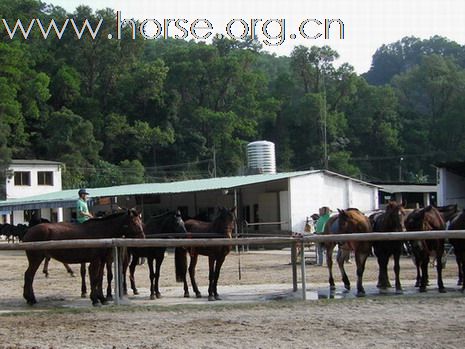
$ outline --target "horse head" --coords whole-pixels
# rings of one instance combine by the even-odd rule
[[[404,218],[405,220],[405,211],[402,204],[400,204],[394,201],[390,201],[387,205],[385,210],[385,214],[383,216],[383,222],[382,224],[385,231],[396,231],[398,232],[405,231]]]
[[[426,231],[429,230],[441,230],[445,229],[445,223],[443,218],[439,211],[436,207],[432,206],[429,206],[425,208],[424,207],[423,211],[421,224],[422,230]]]
[[[371,225],[368,219],[362,212],[354,208],[350,208],[345,210],[338,209],[339,215],[338,214],[339,228],[339,233],[352,233],[371,232]]]
[[[223,233],[229,238],[232,238],[232,232],[234,229],[236,218],[236,207],[229,209],[222,207],[218,207],[218,215],[213,224],[217,227],[216,231]]]
[[[124,232],[124,236],[132,238],[145,238],[143,222],[142,221],[140,213],[136,209],[132,208],[133,209],[127,209],[125,216],[125,223],[123,226]]]

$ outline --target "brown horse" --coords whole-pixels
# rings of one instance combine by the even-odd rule
[[[344,263],[351,250],[354,250],[355,254],[357,274],[357,297],[365,296],[365,291],[362,282],[363,275],[367,258],[371,251],[371,242],[363,241],[349,241],[340,245],[341,253],[338,255],[337,260],[342,277],[342,280],[346,289],[350,291],[350,282],[344,268]],[[336,215],[331,217],[325,225],[324,234],[337,234],[366,233],[371,232],[371,225],[367,217],[360,211],[354,208],[350,208],[346,210],[337,210],[340,212]],[[327,251],[326,255],[329,274],[329,282],[331,290],[335,290],[335,285],[332,270],[332,254],[336,244],[335,242],[325,243],[325,246]]]
[[[387,269],[390,256],[392,255],[394,259],[395,285],[396,293],[402,293],[402,289],[400,279],[400,256],[402,252],[403,241],[375,241],[373,244],[374,252],[377,257],[379,268],[378,282],[377,287],[383,290],[391,287]],[[394,201],[390,201],[386,207],[384,212],[379,212],[372,214],[369,218],[374,232],[402,232],[405,228],[403,223],[405,214],[403,206]]]
[[[123,212],[113,214],[103,218],[95,219],[91,219],[86,222],[81,224],[61,223],[40,224],[29,229],[24,237],[23,242],[29,242],[56,240],[87,239],[119,238],[124,236],[138,238],[144,238],[144,233],[143,226],[139,214],[134,210],[128,210]],[[73,249],[27,250],[26,251],[29,264],[24,276],[24,291],[23,295],[28,304],[32,305],[37,302],[33,290],[33,282],[35,274],[40,265],[47,255],[64,263],[90,263],[89,270],[90,283],[91,287],[90,298],[93,305],[98,305],[100,301],[103,305],[107,302],[102,291],[103,267],[106,260],[111,253],[111,249],[97,248],[77,248]]]
[[[189,297],[189,292],[186,278],[187,268],[187,251],[190,256],[189,273],[193,289],[198,299],[202,296],[197,286],[195,279],[195,269],[199,254],[209,257],[209,276],[208,301],[220,300],[217,290],[217,285],[222,265],[226,257],[231,250],[231,246],[209,246],[207,247],[199,247],[175,248],[175,258],[176,280],[184,283],[184,297]],[[220,208],[219,213],[213,222],[205,222],[193,219],[189,219],[185,223],[186,230],[191,233],[193,238],[200,237],[209,238],[231,238],[235,223],[235,208],[229,210],[224,208]]]
[[[463,279],[463,275],[465,275],[465,239],[449,239],[449,241],[453,246],[459,272],[459,279],[457,284],[462,286],[462,291],[465,291],[465,283]],[[459,213],[452,218],[448,227],[448,230],[465,230],[465,209]]]
[[[415,286],[419,288],[420,292],[426,292],[426,288],[428,283],[428,266],[431,256],[436,257],[437,281],[439,292],[444,293],[446,292],[443,282],[442,277],[443,262],[442,258],[444,253],[444,239],[433,239],[431,240],[418,240],[409,242],[414,260],[417,270],[417,278]],[[438,209],[433,206],[428,206],[424,208],[415,210],[408,215],[405,221],[405,226],[407,231],[418,231],[441,230],[445,230],[445,223]]]

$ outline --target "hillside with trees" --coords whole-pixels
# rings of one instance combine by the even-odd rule
[[[64,162],[64,184],[66,188],[106,186],[110,185],[229,175],[244,173],[246,165],[245,145],[250,141],[264,139],[275,142],[279,171],[325,168],[366,180],[397,181],[399,176],[399,162],[402,157],[402,180],[422,182],[435,180],[435,169],[430,165],[440,161],[459,159],[465,152],[464,90],[465,86],[465,47],[442,37],[434,37],[425,40],[409,37],[382,47],[374,54],[372,67],[366,74],[357,75],[351,65],[338,62],[338,53],[329,47],[297,46],[287,58],[266,53],[257,43],[215,39],[210,44],[172,39],[150,40],[107,40],[115,15],[112,9],[95,10],[79,6],[73,13],[35,0],[0,0],[0,14],[13,23],[18,17],[26,23],[32,18],[63,23],[67,17],[94,22],[105,19],[96,40],[88,35],[79,40],[69,31],[60,39],[42,39],[36,31],[27,39],[11,39],[0,22],[0,172],[3,176],[11,158],[36,158]]]

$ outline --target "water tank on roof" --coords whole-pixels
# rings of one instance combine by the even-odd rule
[[[247,148],[248,168],[250,173],[276,173],[275,143],[267,141],[256,141],[248,144]]]

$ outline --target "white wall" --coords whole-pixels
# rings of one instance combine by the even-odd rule
[[[465,178],[461,176],[452,173],[448,171],[444,168],[440,168],[439,171],[438,199],[438,205],[441,206],[451,204],[457,204],[464,209],[465,206]]]
[[[15,164],[10,166],[9,170],[16,172],[30,172],[31,186],[16,186],[14,182],[14,176],[6,179],[6,190],[7,200],[26,197],[30,196],[39,195],[62,190],[61,170],[59,165],[31,165]],[[45,185],[38,185],[37,173],[40,171],[47,171],[53,172],[53,186]]]
[[[320,172],[318,173],[290,178],[291,221],[292,232],[303,232],[305,226],[306,218],[317,212],[321,206],[329,206],[334,212],[338,209],[345,209],[350,207],[354,207],[364,211],[374,210],[378,208],[377,188],[365,185],[352,180],[329,175]]]

